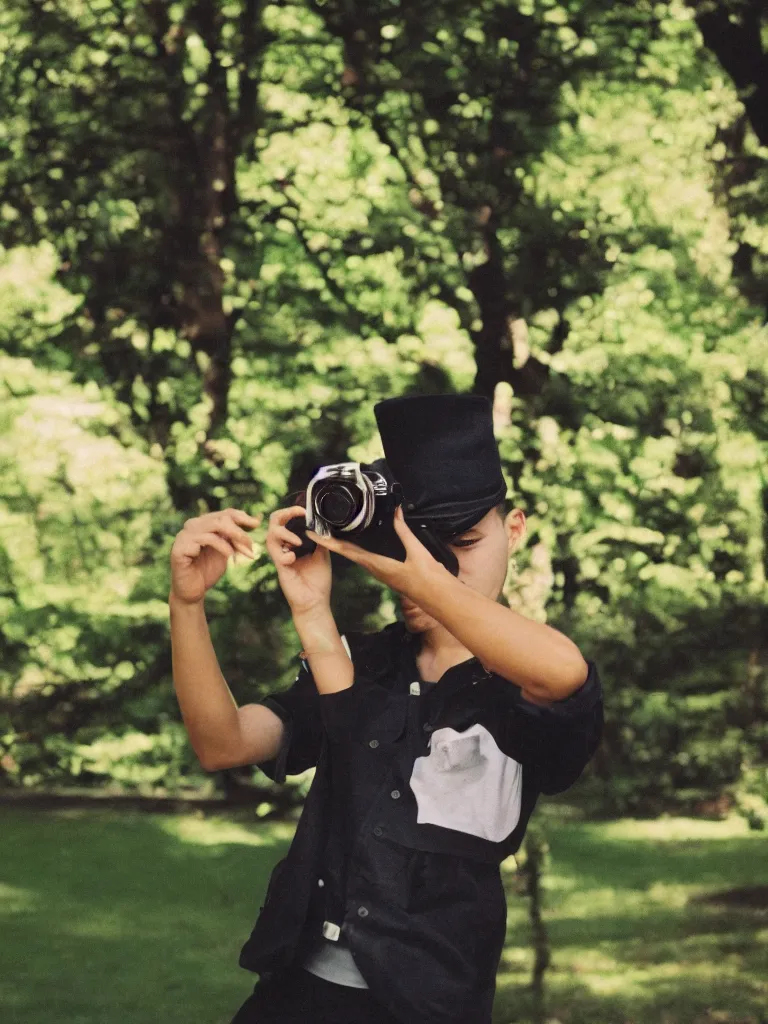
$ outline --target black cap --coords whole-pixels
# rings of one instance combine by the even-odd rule
[[[504,499],[507,491],[493,429],[492,405],[485,396],[462,394],[400,396],[377,403],[374,410],[388,466],[402,487],[406,519],[426,521],[443,536],[451,536],[468,530]]]

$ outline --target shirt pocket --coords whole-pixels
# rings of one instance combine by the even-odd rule
[[[417,803],[417,823],[436,825],[497,843],[507,838],[519,822],[521,809],[523,765],[500,749],[491,733],[482,724],[476,723],[462,732],[447,727],[436,730],[431,736],[429,754],[415,759],[409,785]]]

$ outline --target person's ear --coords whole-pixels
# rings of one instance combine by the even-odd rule
[[[519,509],[512,509],[505,518],[504,524],[507,535],[508,547],[508,552],[511,553],[519,548],[525,535],[526,527],[526,522],[524,513]]]

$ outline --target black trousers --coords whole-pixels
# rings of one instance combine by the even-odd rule
[[[238,1010],[230,1024],[402,1024],[375,1001],[370,991],[332,983],[318,977],[296,965],[289,971],[266,980],[258,979],[253,992]]]

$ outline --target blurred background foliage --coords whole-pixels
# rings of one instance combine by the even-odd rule
[[[186,518],[232,505],[266,517],[323,462],[379,456],[373,403],[398,394],[473,391],[490,397],[512,502],[526,513],[529,532],[504,593],[511,607],[565,631],[600,668],[606,692],[606,735],[579,788],[602,814],[739,811],[760,828],[768,795],[767,523],[768,75],[764,3],[571,0],[435,0],[428,7],[390,0],[354,5],[335,0],[272,4],[254,0],[5,0],[0,19],[0,778],[4,787],[78,786],[147,793],[235,791],[265,778],[251,768],[206,775],[190,747],[173,693],[167,606],[170,546]],[[298,645],[260,527],[254,564],[233,565],[205,602],[214,644],[238,704],[293,681]],[[343,630],[377,630],[396,614],[388,591],[349,564],[334,562],[334,611]]]

